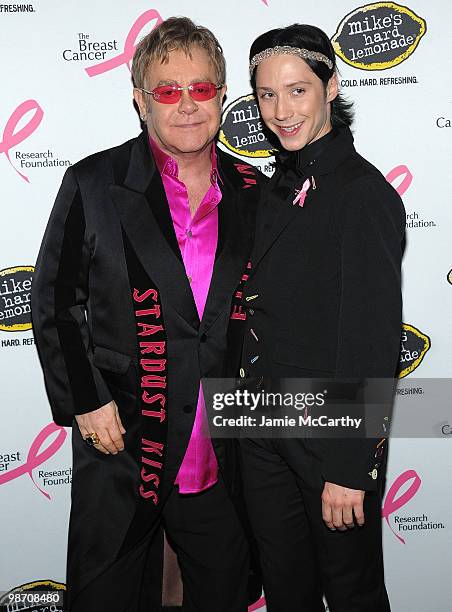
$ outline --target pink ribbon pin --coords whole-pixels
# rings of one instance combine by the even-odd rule
[[[4,153],[14,170],[27,182],[29,182],[28,177],[15,168],[10,158],[9,152],[11,148],[15,147],[29,137],[38,127],[42,120],[44,113],[38,102],[32,99],[29,99],[20,104],[11,115],[6,124],[3,133],[3,139],[0,143],[0,153]],[[26,125],[16,131],[17,126],[23,117],[30,111],[35,111]]]
[[[293,205],[297,204],[297,202],[300,207],[304,207],[304,202],[307,195],[307,192],[311,185],[310,178],[306,179],[302,186],[301,190],[297,190],[295,199],[293,201]]]

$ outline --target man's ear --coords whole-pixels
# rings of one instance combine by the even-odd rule
[[[139,89],[135,87],[133,90],[133,96],[136,103],[138,107],[141,120],[145,122],[146,121],[147,113],[146,100],[144,92]]]
[[[223,101],[227,91],[227,85],[225,84],[220,91],[219,96],[220,106],[224,105],[223,104]]]
[[[337,75],[338,74],[334,73],[329,80],[327,85],[326,92],[327,96],[326,101],[328,102],[332,102],[337,96],[339,92],[339,85]]]

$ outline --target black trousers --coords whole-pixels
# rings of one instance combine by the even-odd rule
[[[248,542],[234,506],[225,489],[223,482],[219,480],[212,488],[195,495],[180,495],[177,486],[173,488],[162,510],[162,520],[167,538],[177,555],[183,581],[183,606],[174,609],[181,612],[247,612],[249,561],[249,549]],[[158,522],[149,535],[141,541],[89,584],[77,598],[67,597],[65,609],[71,612],[97,612],[102,611],[127,612],[152,612],[158,610],[172,610],[161,606],[161,547],[163,543],[160,526]],[[95,547],[90,554],[95,555]]]
[[[249,555],[247,539],[232,502],[226,492],[223,482],[219,480],[212,488],[198,494],[182,495],[174,488],[163,509],[163,521],[168,540],[177,554],[183,582],[183,612],[247,612],[247,591],[249,568]]]
[[[365,525],[344,532],[328,530],[322,519],[321,500],[323,485],[318,462],[305,450],[302,440],[240,440],[242,454],[245,497],[260,556],[268,612],[324,612],[322,596],[324,592],[331,612],[391,612],[384,582],[381,525],[381,495],[375,492],[366,492],[364,501]]]

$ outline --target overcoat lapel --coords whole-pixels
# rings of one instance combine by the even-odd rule
[[[165,297],[165,303],[170,305],[194,328],[199,328],[199,320],[193,296],[178,249],[177,242],[172,223],[167,223],[164,217],[164,207],[169,210],[162,182],[146,142],[147,135],[144,131],[132,147],[127,174],[123,185],[110,185],[110,192],[119,214],[125,232],[146,272]]]
[[[285,181],[284,184],[275,189],[270,196],[267,193],[267,200],[261,208],[260,215],[257,222],[260,230],[257,237],[251,259],[252,263],[251,276],[256,269],[260,261],[283,231],[299,211],[298,205],[293,203],[296,193],[293,186],[288,186]],[[271,217],[275,217],[268,232],[262,231],[265,224]],[[301,187],[303,180],[298,178]],[[277,210],[271,210],[274,206]]]
[[[206,332],[228,305],[237,286],[244,268],[244,259],[248,254],[249,242],[243,228],[243,220],[237,218],[238,212],[237,202],[238,198],[238,190],[233,187],[227,177],[223,174],[222,181],[222,198],[218,207],[218,247],[210,286],[201,324],[200,331]]]

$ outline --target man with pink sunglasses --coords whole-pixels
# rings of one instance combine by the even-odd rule
[[[210,441],[200,378],[232,375],[226,364],[226,336],[233,294],[249,258],[259,186],[253,168],[248,167],[246,184],[240,173],[244,167],[215,148],[225,91],[225,60],[215,35],[185,18],[171,18],[159,25],[137,46],[132,65],[134,96],[143,127],[141,136],[78,162],[66,172],[52,212],[39,255],[32,296],[34,330],[54,419],[59,425],[73,426],[73,476],[67,574],[67,612],[160,610],[163,603],[174,603],[174,574],[163,569],[179,564],[182,578],[184,611],[246,612],[248,603],[249,553],[233,441]],[[253,580],[249,600],[258,598],[261,586]]]

